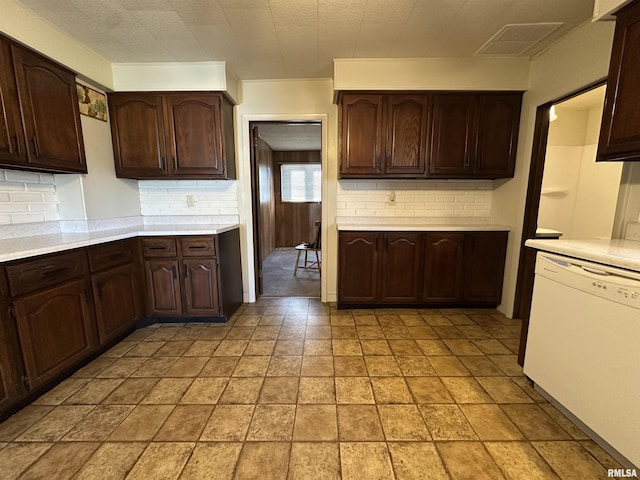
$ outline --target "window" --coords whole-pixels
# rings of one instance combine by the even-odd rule
[[[321,164],[317,163],[308,163],[306,164],[281,164],[281,198],[282,202],[321,202]]]

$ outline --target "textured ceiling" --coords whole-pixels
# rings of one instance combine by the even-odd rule
[[[313,123],[288,123],[266,122],[256,123],[260,137],[275,151],[300,151],[321,150],[321,125]]]
[[[331,77],[333,58],[359,58],[462,57],[471,56],[507,23],[561,22],[563,26],[521,55],[529,57],[539,52],[555,40],[592,16],[593,0],[21,0],[25,6],[87,45],[112,62],[223,61],[242,79]]]

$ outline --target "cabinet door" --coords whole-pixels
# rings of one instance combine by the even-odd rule
[[[475,154],[475,142],[474,121],[476,106],[476,96],[472,94],[433,94],[433,118],[432,135],[429,168],[429,173],[433,175],[450,176],[469,176],[472,172],[472,164]]]
[[[24,137],[20,115],[17,88],[14,71],[10,44],[4,41],[0,37],[0,164],[9,165],[27,164]]]
[[[338,298],[340,302],[372,303],[378,300],[378,244],[382,235],[377,233],[363,232],[341,232],[339,236],[339,262],[338,285]]]
[[[489,305],[497,305],[501,302],[506,250],[507,246],[507,232],[472,232],[467,235],[467,242],[465,256],[465,277],[464,300],[467,303]]]
[[[182,261],[183,268],[184,300],[184,314],[197,316],[202,315],[208,315],[215,316],[221,313],[220,305],[218,279],[218,267],[216,259],[189,259]]]
[[[109,106],[116,175],[122,178],[160,178],[166,176],[166,153],[162,97],[158,95],[137,93],[133,94],[109,94]]]
[[[612,50],[603,117],[599,142],[598,160],[640,160],[640,108],[638,108],[638,98],[640,94],[640,22],[640,2],[633,2],[627,7],[620,11],[617,16]]]
[[[20,349],[14,321],[10,318],[7,305],[0,304],[0,344],[3,348],[0,348],[0,416],[6,408],[21,398],[26,394],[26,387],[22,380],[24,373],[22,360],[20,357]]]
[[[93,320],[87,297],[87,286],[85,280],[79,280],[38,293],[26,296],[14,302],[17,318],[18,331],[29,384],[32,389],[51,379],[89,354],[96,344],[92,327]]]
[[[420,233],[386,233],[383,237],[381,288],[380,301],[387,303],[418,303],[420,294],[419,273],[421,257],[420,238]]]
[[[12,46],[12,51],[25,130],[29,166],[39,169],[66,172],[87,172],[75,81],[75,74],[56,65],[42,57],[20,47]]]
[[[347,94],[342,97],[341,106],[341,125],[340,132],[341,158],[340,175],[344,177],[353,176],[359,177],[376,176],[382,172],[381,163],[383,151],[383,95],[355,95]]]
[[[166,104],[167,138],[167,148],[170,155],[170,170],[172,175],[178,175],[183,178],[194,177],[225,177],[225,165],[222,149],[222,133],[221,98],[217,95],[169,95],[165,100]]]
[[[386,100],[386,110],[385,114],[386,126],[385,160],[384,173],[415,177],[425,174],[428,127],[429,97],[425,95],[389,95]]]
[[[500,178],[513,177],[514,171],[522,97],[522,93],[496,93],[494,94],[481,94],[479,99],[478,118],[478,135],[474,171],[475,175],[493,178]]]
[[[145,260],[145,267],[147,284],[147,315],[180,315],[182,311],[180,288],[178,274],[178,260],[154,260]]]
[[[141,286],[133,264],[128,264],[93,275],[92,280],[96,318],[100,343],[104,343],[131,327],[142,317],[142,307],[139,294]]]
[[[457,303],[462,299],[463,279],[464,233],[429,233],[424,235],[424,256],[422,301],[429,303]]]

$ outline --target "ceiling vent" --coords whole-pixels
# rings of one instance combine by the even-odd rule
[[[517,56],[521,55],[563,25],[563,23],[558,22],[554,23],[509,24],[504,26],[479,49],[475,55],[499,56]]]

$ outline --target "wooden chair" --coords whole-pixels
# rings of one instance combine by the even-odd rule
[[[321,221],[315,221],[316,233],[314,241],[310,243],[302,243],[294,247],[296,248],[297,254],[296,262],[294,270],[294,276],[297,275],[297,270],[300,268],[310,270],[316,270],[321,274],[321,261],[320,257],[321,243]],[[300,264],[300,258],[303,251],[304,253],[304,257],[303,264]],[[313,258],[309,258],[309,252],[313,252],[315,255],[315,261]]]

